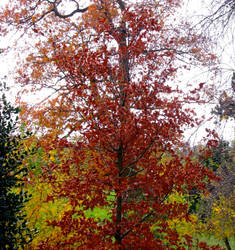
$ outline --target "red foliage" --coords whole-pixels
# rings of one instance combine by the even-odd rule
[[[35,28],[27,30],[33,37],[42,38],[34,50],[20,70],[18,80],[26,86],[32,85],[33,90],[46,88],[55,89],[56,96],[47,106],[23,113],[36,119],[43,129],[42,146],[49,149],[51,145],[60,152],[69,148],[69,156],[59,164],[47,167],[63,174],[64,180],[58,180],[58,176],[52,173],[48,178],[58,192],[54,194],[69,199],[72,209],[64,214],[63,219],[52,222],[53,226],[61,227],[64,240],[58,248],[69,249],[78,244],[80,249],[166,249],[179,244],[178,234],[167,227],[166,219],[187,215],[187,205],[171,203],[166,199],[174,191],[181,193],[193,187],[204,188],[204,177],[209,173],[202,166],[191,159],[190,155],[180,153],[182,146],[183,126],[194,126],[198,123],[190,109],[184,110],[183,103],[189,101],[198,102],[198,96],[192,93],[187,98],[175,85],[175,78],[179,65],[176,58],[187,52],[190,57],[195,56],[204,63],[210,57],[199,47],[198,36],[184,36],[170,22],[169,16],[173,14],[180,1],[149,1],[133,4],[126,1],[94,1],[81,17],[79,6],[74,14],[68,17],[58,12],[59,7],[46,1],[38,1],[35,6],[33,1],[19,1],[17,20],[14,14],[10,17],[11,21],[17,23],[19,29],[24,28],[32,21]],[[93,218],[86,218],[84,211],[98,206],[107,207],[112,220],[97,221]],[[40,249],[50,249],[51,242],[45,241]],[[14,7],[15,13],[17,4],[12,0]],[[26,18],[32,14],[32,20]],[[5,10],[5,16],[10,14]],[[203,87],[200,85],[196,92]],[[168,159],[163,161],[167,154]],[[64,138],[65,133],[69,139]]]

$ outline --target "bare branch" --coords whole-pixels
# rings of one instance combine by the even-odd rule
[[[117,0],[117,2],[119,5],[122,11],[124,11],[126,9],[125,6],[124,2],[121,0]]]
[[[72,13],[67,14],[63,14],[59,12],[58,7],[61,2],[61,0],[56,0],[53,2],[49,1],[47,1],[53,5],[53,7],[51,11],[53,11],[55,15],[56,16],[60,18],[61,18],[65,19],[73,16],[74,14],[79,13],[83,13],[87,11],[88,9],[88,7],[82,8],[80,10],[79,3],[75,0],[71,0],[76,3],[76,9],[71,12]]]

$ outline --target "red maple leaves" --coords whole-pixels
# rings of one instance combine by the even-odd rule
[[[181,153],[182,147],[183,126],[192,126],[197,122],[191,114],[183,109],[181,92],[167,82],[174,81],[179,65],[176,60],[184,47],[196,45],[181,42],[191,39],[183,39],[178,29],[169,24],[168,16],[172,14],[179,1],[166,1],[162,4],[152,1],[137,3],[127,3],[123,1],[93,1],[94,5],[86,10],[82,18],[74,15],[74,20],[65,18],[57,13],[56,18],[52,15],[54,10],[49,8],[48,14],[43,14],[34,31],[49,37],[38,44],[39,49],[30,56],[22,74],[31,75],[32,81],[23,82],[26,86],[30,84],[54,90],[56,97],[48,106],[30,113],[38,122],[46,135],[42,134],[40,138],[53,138],[53,140],[44,140],[44,145],[52,143],[59,152],[70,150],[67,158],[53,164],[51,168],[62,173],[63,179],[52,172],[48,178],[56,190],[55,195],[69,200],[72,208],[64,214],[63,218],[50,224],[60,227],[65,240],[57,247],[91,249],[168,249],[174,245],[179,247],[179,239],[176,233],[168,228],[167,219],[187,215],[187,204],[171,203],[168,198],[169,194],[177,192],[182,194],[191,187],[202,189],[206,171],[188,155]],[[87,217],[85,211],[100,206],[108,211],[111,219],[101,220]],[[189,52],[200,54],[202,49],[193,47]],[[191,92],[191,100],[197,101],[196,97]],[[44,242],[44,247],[53,243]],[[28,8],[25,3],[20,8]],[[48,28],[48,22],[52,27]],[[204,86],[200,83],[200,89]]]

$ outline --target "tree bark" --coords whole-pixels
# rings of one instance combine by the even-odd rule
[[[122,195],[120,194],[119,193],[117,197],[116,210],[116,227],[115,238],[117,243],[121,246],[122,237],[121,236],[121,224],[120,226],[122,219]],[[117,155],[118,161],[117,163],[119,171],[119,179],[118,181],[120,186],[121,184],[121,180],[120,180],[123,168],[123,148],[122,143],[120,143],[119,148],[118,154]]]
[[[231,246],[230,245],[229,241],[227,237],[224,238],[224,242],[226,246],[226,247],[228,250],[232,250]]]

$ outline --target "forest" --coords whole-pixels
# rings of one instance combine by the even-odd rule
[[[211,1],[210,12],[194,20],[189,9],[192,0],[7,0],[0,8],[0,32],[6,46],[0,50],[0,58],[14,57],[13,68],[6,77],[0,75],[0,250],[28,249],[61,250],[77,249],[156,250],[178,249],[231,250],[235,248],[235,136],[232,131],[226,140],[219,131],[219,127],[230,122],[234,128],[235,110],[235,83],[234,46],[229,53],[229,62],[225,68],[223,60],[226,49],[235,44],[233,40],[224,45],[234,30],[235,0]],[[13,89],[16,94],[13,102],[10,94]]]

